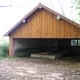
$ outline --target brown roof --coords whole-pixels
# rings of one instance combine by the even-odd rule
[[[60,14],[54,11],[40,3],[39,4],[38,6],[37,6],[29,13],[24,17],[15,25],[5,34],[3,35],[5,36],[9,36],[10,33],[22,23],[22,21],[26,19],[27,18],[38,9],[39,9],[39,7],[43,8],[48,11],[56,15],[57,16],[58,16],[64,20],[70,23],[75,26],[80,28],[80,25],[71,20]]]

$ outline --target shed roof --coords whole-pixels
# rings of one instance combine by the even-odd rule
[[[80,28],[80,25],[77,23],[69,19],[62,15],[58,13],[53,10],[52,10],[44,5],[40,3],[39,2],[38,6],[37,6],[30,12],[24,17],[15,25],[6,33],[5,32],[4,36],[9,36],[10,33],[22,23],[23,21],[24,20],[30,16],[30,14],[31,16],[33,12],[34,13],[37,9],[42,8],[52,13],[52,14],[56,14],[55,15],[60,17],[62,19],[75,26]]]

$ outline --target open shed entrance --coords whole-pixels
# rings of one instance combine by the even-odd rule
[[[15,39],[15,48],[16,52],[25,52],[27,54],[28,53],[33,54],[34,53],[38,53],[36,54],[43,52],[41,53],[45,52],[49,54],[48,55],[58,54],[62,54],[64,56],[73,56],[71,57],[78,55],[80,51],[80,47],[76,45],[75,47],[73,44],[74,43],[76,43],[71,39],[33,39],[29,38],[31,39],[24,38],[20,39],[22,38],[19,38]]]

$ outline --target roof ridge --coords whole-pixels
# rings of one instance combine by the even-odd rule
[[[37,4],[40,5],[42,5],[42,3]]]

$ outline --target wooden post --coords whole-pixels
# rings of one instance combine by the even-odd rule
[[[9,39],[9,57],[14,57],[15,53],[15,39],[11,38],[10,36]]]

